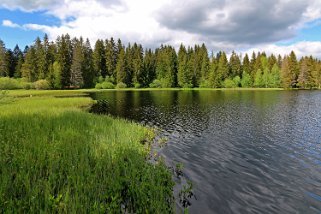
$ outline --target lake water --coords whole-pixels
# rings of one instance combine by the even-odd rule
[[[114,91],[92,94],[92,98],[106,101],[103,108],[106,113],[136,121],[145,125],[161,128],[160,135],[168,138],[168,144],[160,151],[169,163],[181,162],[184,166],[184,175],[193,182],[193,187],[196,198],[191,200],[190,213],[321,213],[321,91],[183,91]]]

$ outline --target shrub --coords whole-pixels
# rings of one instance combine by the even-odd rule
[[[193,84],[191,83],[185,83],[183,86],[183,88],[193,88]]]
[[[34,85],[32,83],[28,82],[24,84],[23,87],[24,89],[29,90],[34,88]]]
[[[0,79],[0,89],[10,90],[15,89],[22,89],[23,87],[22,83],[16,79],[11,78],[7,77],[3,77],[1,78]]]
[[[100,77],[99,75],[98,80],[99,83],[103,83],[104,81],[104,79],[101,75]]]
[[[206,80],[205,80],[200,83],[199,88],[209,88],[209,82]]]
[[[104,89],[114,89],[115,87],[115,85],[110,82],[104,82],[101,84],[101,88]]]
[[[46,90],[50,88],[49,83],[47,80],[42,80],[44,79],[40,80],[39,80],[34,83],[35,84],[35,88],[38,90]]]
[[[157,79],[156,79],[151,83],[150,83],[149,87],[152,88],[161,88],[161,81]]]
[[[118,89],[126,88],[127,86],[125,83],[121,82],[119,82],[116,87]]]
[[[134,86],[136,88],[141,88],[141,84],[137,83],[135,83]]]
[[[115,78],[113,76],[109,76],[107,75],[105,79],[105,83],[106,82],[114,83],[115,82]]]
[[[102,89],[102,84],[101,83],[97,83],[95,86],[96,89]]]
[[[239,76],[235,76],[233,79],[233,83],[234,82],[236,87],[240,87],[241,85],[241,78]]]
[[[233,80],[229,79],[225,79],[223,83],[224,87],[227,88],[236,88],[237,86]]]

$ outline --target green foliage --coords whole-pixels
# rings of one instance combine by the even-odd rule
[[[102,89],[102,83],[96,83],[95,88],[98,89]]]
[[[224,80],[223,85],[225,88],[234,88],[238,87],[236,83],[232,80],[228,78]]]
[[[156,79],[151,83],[150,83],[149,87],[152,88],[161,88],[162,87],[161,82],[160,80]]]
[[[263,75],[261,69],[258,69],[255,75],[254,84],[254,86],[260,88],[260,87],[264,87],[265,85],[264,86]]]
[[[209,88],[210,86],[209,81],[207,80],[202,80],[200,83],[199,88]]]
[[[35,85],[35,89],[40,90],[46,90],[50,88],[49,84],[47,80],[39,80],[34,83]]]
[[[102,89],[114,89],[115,87],[115,85],[113,83],[109,82],[103,82],[101,85]]]
[[[251,59],[246,53],[243,59],[233,51],[228,60],[225,52],[212,53],[210,58],[205,44],[186,47],[182,44],[177,54],[174,47],[167,45],[162,45],[154,50],[148,49],[144,50],[141,44],[134,43],[124,46],[119,38],[116,44],[113,38],[96,41],[94,50],[92,50],[89,40],[81,38],[72,38],[67,34],[56,37],[56,41],[51,43],[45,35],[42,41],[37,37],[33,45],[25,49],[24,54],[17,45],[13,51],[6,49],[4,44],[0,39],[0,77],[22,77],[29,82],[46,79],[51,89],[76,88],[91,88],[97,83],[109,82],[115,85],[120,82],[125,83],[127,87],[160,87],[165,88],[180,87],[184,88],[209,87],[218,88],[225,87],[224,80],[232,80],[237,76],[242,77],[240,81],[236,81],[237,87],[255,87],[314,88],[321,88],[320,60],[312,57],[303,57],[299,62],[293,50],[289,55],[284,57],[271,55],[269,56],[264,52],[253,53]],[[235,87],[228,82],[229,87]],[[25,88],[29,88],[30,84],[28,84]],[[157,80],[154,85],[153,80]]]
[[[26,84],[23,79],[15,79],[7,77],[0,77],[0,90],[7,90],[20,89],[24,88],[25,83]]]
[[[158,162],[154,165],[145,160],[149,152],[148,145],[141,143],[150,140],[153,135],[150,130],[136,124],[106,116],[100,116],[83,112],[78,107],[91,105],[92,101],[88,98],[55,98],[46,96],[44,91],[42,95],[19,99],[13,102],[0,106],[0,115],[1,119],[0,132],[0,213],[7,213],[145,213],[174,213],[174,208],[172,175],[163,162]],[[60,95],[57,91],[52,95]]]
[[[240,87],[241,85],[241,78],[239,76],[235,76],[233,79],[233,81],[236,86],[236,87]]]
[[[134,88],[141,88],[141,84],[137,83],[135,83],[134,86]]]
[[[117,89],[122,89],[127,87],[127,85],[125,83],[121,82],[119,82],[116,86]]]
[[[250,74],[248,74],[248,73],[244,71],[242,75],[241,84],[241,86],[245,88],[252,87],[252,83],[253,85],[252,80]]]

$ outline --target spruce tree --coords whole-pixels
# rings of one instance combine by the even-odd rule
[[[8,64],[6,60],[7,59],[6,56],[6,50],[5,45],[1,39],[0,40],[0,77],[10,76],[9,75],[9,73],[7,64]]]
[[[106,64],[105,47],[103,40],[97,40],[95,44],[93,55],[94,72],[96,77],[103,76],[104,78],[107,74]]]
[[[32,45],[28,50],[25,56],[25,59],[21,69],[22,75],[22,77],[26,78],[29,82],[33,82],[37,80],[37,75],[36,71],[38,71],[38,66],[36,54],[35,48]]]
[[[282,62],[281,73],[281,77],[282,87],[285,88],[291,88],[292,86],[292,76],[290,68],[289,57],[287,56],[286,55]]]
[[[126,70],[125,59],[125,51],[123,47],[122,49],[120,49],[119,55],[117,60],[116,71],[117,83],[125,83],[127,78]]]
[[[301,88],[312,88],[313,85],[311,80],[312,78],[311,74],[312,72],[312,61],[310,58],[306,57],[305,57],[301,60],[300,67],[300,73],[299,73],[297,86]]]
[[[240,77],[242,73],[241,62],[239,56],[233,51],[230,58],[229,65],[229,76],[233,78],[237,76],[239,76]]]
[[[96,74],[94,70],[93,52],[89,39],[87,38],[85,43],[83,47],[84,54],[83,71],[82,76],[83,74],[84,82],[84,87],[86,88],[90,88],[94,86],[94,81],[96,77]]]
[[[71,68],[70,77],[70,82],[71,86],[76,88],[80,88],[82,87],[84,83],[83,76],[82,76],[85,58],[83,45],[82,42],[83,41],[76,40],[73,49],[73,55]]]
[[[182,45],[184,44],[181,44],[178,53],[178,60],[177,69],[178,67],[177,77],[178,85],[181,87],[188,87],[188,85],[191,85],[191,75],[188,74],[189,70],[188,69],[188,57],[187,52],[185,46]]]
[[[62,36],[57,38],[57,62],[59,63],[61,71],[61,86],[64,87],[68,87],[70,84],[70,74],[72,59],[72,45],[70,39],[70,37],[67,33],[66,35],[62,35]]]
[[[147,49],[149,50],[145,50],[144,61],[144,79],[143,84],[145,87],[150,85],[149,84],[156,78],[155,69],[155,55],[151,49]]]

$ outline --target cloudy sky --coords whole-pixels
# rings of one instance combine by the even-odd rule
[[[0,0],[0,39],[4,41],[8,48],[13,48],[17,43],[21,47],[31,44],[37,36],[43,37],[44,33],[48,34],[50,39],[54,40],[59,35],[68,33],[72,36],[79,36],[88,37],[93,45],[97,38],[121,38],[124,43],[131,42],[139,42],[145,47],[153,48],[163,44],[170,44],[178,47],[181,42],[187,45],[206,43],[209,49],[215,52],[221,50],[243,52],[262,51],[279,53],[283,55],[294,49],[298,55],[313,55],[321,58],[321,0],[200,0],[177,0],[173,1],[167,0]]]

